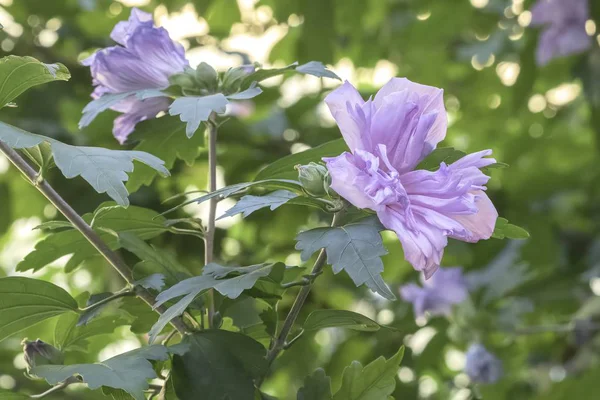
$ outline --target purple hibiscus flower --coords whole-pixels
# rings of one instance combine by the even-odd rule
[[[365,102],[350,83],[346,82],[327,96],[326,101],[351,151],[334,158],[324,158],[332,179],[331,187],[354,206],[374,210],[385,228],[395,231],[403,246],[406,259],[428,279],[438,269],[448,237],[470,242],[487,239],[492,235],[498,214],[484,191],[488,178],[479,169],[494,163],[494,159],[484,157],[491,154],[491,150],[470,154],[449,165],[442,163],[437,171],[415,170],[416,166],[444,139],[447,128],[447,117],[443,101],[443,90],[414,83],[404,78],[394,78],[379,91],[374,98]]]
[[[538,65],[546,65],[553,59],[580,53],[589,49],[592,44],[592,39],[586,32],[585,25],[589,17],[588,0],[538,0],[531,9],[532,15],[531,25],[543,27],[537,48],[536,59]]]
[[[400,288],[400,295],[406,301],[413,303],[414,313],[416,317],[423,317],[426,311],[433,315],[449,315],[453,305],[459,304],[467,298],[468,294],[467,283],[462,272],[462,268],[441,268],[436,272],[431,279],[423,281],[423,288],[413,283],[405,285]]]
[[[95,99],[105,94],[114,94],[125,93],[147,89],[163,89],[169,86],[169,76],[182,72],[189,64],[185,57],[185,50],[181,45],[173,41],[165,29],[155,27],[150,14],[134,8],[128,21],[119,22],[112,31],[111,37],[118,45],[100,50],[81,63],[90,67],[95,89],[92,95]],[[123,144],[138,122],[155,117],[159,112],[167,110],[170,103],[168,97],[154,97],[142,100],[132,95],[111,108],[122,113],[114,122],[113,135]]]
[[[483,345],[477,343],[470,346],[466,354],[466,359],[465,372],[473,382],[487,384],[494,383],[501,379],[503,373],[502,362],[494,355],[487,350]]]

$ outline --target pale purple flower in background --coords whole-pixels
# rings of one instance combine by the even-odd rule
[[[473,382],[487,384],[496,382],[500,380],[503,374],[502,362],[494,355],[487,350],[483,345],[477,343],[471,345],[466,353],[466,357],[465,372]]]
[[[331,187],[354,206],[374,210],[385,228],[395,231],[403,246],[406,259],[428,279],[438,269],[448,237],[470,242],[491,238],[498,214],[484,191],[488,178],[479,169],[495,163],[494,159],[484,157],[491,154],[491,150],[470,154],[449,165],[442,163],[437,171],[415,170],[416,166],[427,156],[446,135],[447,117],[443,101],[443,90],[411,82],[404,78],[394,78],[379,91],[374,98],[365,102],[353,86],[346,82],[327,96],[326,101],[351,151],[337,157],[324,159],[332,177]]]
[[[119,45],[99,50],[81,63],[90,67],[95,87],[92,97],[97,98],[105,94],[116,94],[148,89],[163,89],[169,86],[169,76],[182,72],[188,65],[183,47],[172,40],[165,29],[154,26],[152,15],[135,8],[133,8],[128,21],[119,22],[112,31],[111,38]],[[113,135],[123,144],[138,122],[155,117],[159,112],[167,110],[170,103],[168,97],[157,97],[141,100],[132,95],[111,109],[124,113],[114,121]]]
[[[467,283],[462,272],[462,268],[439,268],[437,272],[431,279],[422,281],[422,287],[412,283],[405,285],[400,288],[400,294],[403,299],[413,304],[415,317],[423,317],[426,311],[432,315],[450,315],[453,306],[462,302],[468,297],[468,292]]]
[[[532,15],[531,26],[537,26],[542,27],[536,54],[537,65],[546,65],[553,59],[581,53],[589,49],[592,44],[592,39],[586,32],[586,22],[589,18],[588,0],[538,0],[531,9]]]
[[[231,116],[241,118],[246,118],[250,116],[254,113],[256,107],[254,102],[247,100],[240,100],[242,101],[231,102],[226,105],[226,111],[224,116]]]

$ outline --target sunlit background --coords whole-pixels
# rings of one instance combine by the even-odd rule
[[[533,60],[538,31],[531,28],[530,0],[289,0],[205,0],[196,2],[144,0],[0,0],[0,48],[4,54],[31,55],[45,62],[63,62],[74,75],[69,83],[56,83],[24,95],[16,108],[2,110],[2,119],[32,131],[78,144],[118,147],[110,132],[114,113],[108,113],[82,132],[76,128],[80,113],[92,90],[89,70],[77,64],[97,49],[111,44],[109,33],[116,22],[128,18],[132,6],[153,12],[155,21],[185,47],[191,66],[206,62],[220,71],[248,62],[276,68],[298,61],[322,60],[342,78],[355,84],[366,97],[396,75],[444,88],[450,126],[445,144],[468,152],[492,147],[496,158],[511,165],[509,169],[492,171],[490,193],[502,215],[529,229],[532,238],[521,244],[493,241],[473,246],[452,242],[444,259],[447,266],[462,265],[467,271],[489,271],[486,285],[497,288],[500,305],[487,311],[507,321],[505,330],[489,327],[490,339],[505,364],[506,377],[494,387],[481,388],[487,399],[553,399],[577,385],[600,366],[595,331],[582,343],[573,331],[520,335],[516,326],[570,324],[581,318],[594,319],[600,315],[600,209],[598,141],[600,124],[594,117],[600,105],[600,38],[593,18],[584,25],[588,35],[595,38],[593,49],[583,55],[560,59],[541,69]],[[317,284],[306,310],[329,307],[353,310],[401,331],[382,331],[375,334],[326,329],[304,339],[282,357],[279,370],[265,386],[266,392],[288,399],[311,370],[323,364],[338,386],[342,368],[355,358],[367,362],[379,356],[392,354],[403,342],[410,350],[398,374],[397,398],[467,400],[476,395],[467,375],[463,373],[466,346],[457,321],[414,319],[409,304],[387,301],[363,290],[357,291],[346,277],[328,273]],[[302,75],[267,79],[265,94],[228,111],[235,117],[223,127],[218,185],[248,181],[263,166],[283,155],[299,152],[340,136],[322,97],[339,82]],[[67,274],[63,271],[71,255],[63,256],[34,274],[15,271],[16,266],[45,235],[37,226],[57,217],[57,211],[19,177],[4,158],[0,156],[0,266],[3,274],[33,276],[49,280],[76,295],[118,289],[120,280],[98,258]],[[242,223],[239,217],[219,221],[219,258],[232,263],[274,259],[293,265],[301,263],[293,241],[296,231],[319,223],[319,216],[293,209],[259,214]],[[161,201],[174,194],[206,188],[205,153],[192,166],[178,161],[172,180],[159,180],[132,195],[133,204],[164,211]],[[92,342],[90,354],[68,354],[77,363],[101,360],[139,346],[145,339],[122,326]],[[24,379],[25,362],[19,352],[20,336],[0,343],[0,388],[44,386]],[[394,288],[418,277],[405,261],[395,235],[383,234],[390,254],[385,257],[385,279]],[[56,186],[81,213],[91,212],[106,198],[92,193],[81,180],[65,181],[58,175],[51,177]],[[194,272],[201,266],[200,245],[191,239],[184,243],[163,236],[155,241],[176,254]],[[52,321],[24,333],[52,341]],[[105,398],[72,385],[67,391],[69,398]],[[206,211],[202,206],[188,205],[185,212],[202,218]],[[223,212],[232,205],[229,200],[220,203]]]

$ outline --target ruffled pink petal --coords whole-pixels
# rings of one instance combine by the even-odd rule
[[[355,115],[356,110],[361,110],[365,102],[358,91],[347,81],[326,96],[325,102],[328,106],[332,115],[336,121],[345,141],[352,152],[357,149],[370,150],[365,148],[362,142],[362,135],[369,132],[363,132],[364,126],[361,126],[361,121],[357,121]]]
[[[475,196],[475,205],[478,211],[476,213],[468,215],[453,215],[452,218],[463,226],[470,234],[465,237],[455,237],[458,239],[469,242],[476,242],[480,240],[486,240],[490,238],[494,232],[496,221],[498,217],[498,213],[493,204],[485,192],[481,191],[477,191],[473,193]]]
[[[367,208],[373,208],[375,205],[373,201],[365,192],[365,187],[370,183],[370,179],[365,174],[357,164],[355,157],[351,153],[346,152],[337,157],[322,159],[326,162],[328,170],[332,179],[331,188],[341,196],[355,206],[362,209]]]
[[[409,92],[415,93],[422,97],[422,114],[428,114],[435,113],[436,117],[434,122],[425,139],[429,146],[431,152],[445,137],[448,125],[447,116],[443,99],[443,90],[435,87],[415,83],[405,78],[392,78],[388,83],[381,88],[374,98],[374,103],[376,108],[380,108],[388,95],[405,90]]]
[[[442,230],[417,217],[417,226],[412,228],[407,225],[403,210],[393,207],[388,207],[377,212],[378,216],[383,225],[396,233],[403,246],[405,258],[416,270],[423,272],[426,279],[429,279],[439,267],[447,241],[447,238]]]

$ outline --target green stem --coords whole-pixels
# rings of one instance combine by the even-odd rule
[[[297,319],[306,300],[312,288],[314,281],[314,277],[308,285],[302,287],[297,296],[284,322],[281,330],[272,344],[266,356],[269,368],[282,350],[284,350],[287,344],[287,339],[294,324]],[[319,254],[311,272],[311,276],[316,277],[321,274],[326,264],[326,253],[324,249],[322,249]],[[341,218],[341,212],[334,214],[331,226],[334,227],[338,225]],[[263,377],[257,382],[259,387],[260,386],[265,377]],[[294,341],[298,339],[298,337],[294,339]]]
[[[125,288],[125,289],[114,294],[106,298],[88,306],[83,308],[80,308],[79,312],[84,312],[89,311],[96,308],[120,298],[128,296],[136,296],[135,291],[130,288]]]
[[[211,193],[217,190],[216,174],[217,164],[217,150],[216,146],[217,138],[217,131],[218,127],[214,121],[210,120],[208,123],[208,159],[209,169],[208,173],[209,191]],[[209,200],[209,210],[206,233],[204,238],[205,246],[205,265],[212,263],[214,256],[214,243],[215,231],[216,209],[218,201],[218,197],[214,197]],[[208,327],[212,329],[215,310],[214,290],[210,289],[207,293]]]

